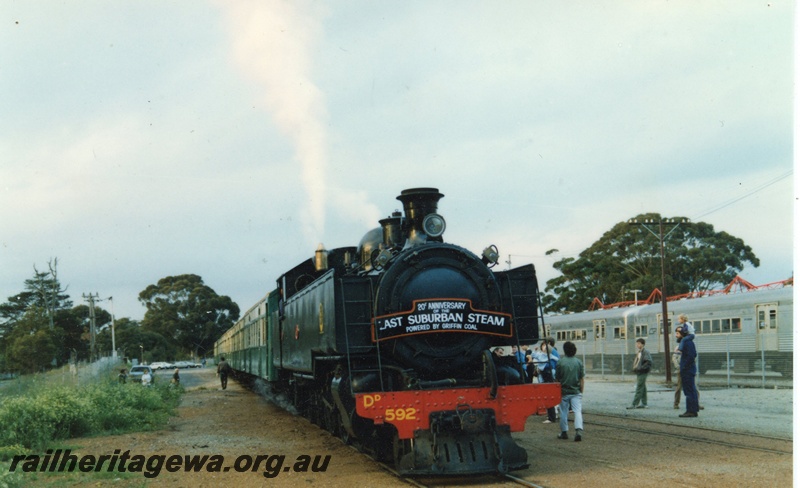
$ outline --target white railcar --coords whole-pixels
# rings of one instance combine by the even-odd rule
[[[763,370],[791,377],[793,361],[793,287],[790,285],[772,289],[759,289],[668,301],[669,352],[675,349],[674,327],[680,314],[686,314],[696,330],[695,343],[698,349],[700,374],[720,370],[734,374],[758,372]],[[655,303],[545,317],[545,335],[553,337],[560,343],[569,340],[577,344],[579,354],[585,358],[587,370],[616,372],[630,371],[636,338],[645,338],[648,350],[654,355],[654,370],[663,371],[665,346],[662,324],[662,303]]]

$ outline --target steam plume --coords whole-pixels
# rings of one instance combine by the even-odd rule
[[[327,136],[325,128],[328,116],[323,95],[313,82],[311,77],[312,49],[322,33],[320,4],[299,0],[223,0],[219,4],[226,14],[233,42],[234,57],[237,63],[246,74],[264,87],[263,105],[272,115],[277,125],[292,142],[297,160],[301,166],[301,180],[307,195],[307,210],[304,214],[305,231],[309,239],[316,240],[323,235],[325,218],[327,147]]]

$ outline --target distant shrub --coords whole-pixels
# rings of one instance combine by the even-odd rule
[[[177,406],[183,390],[167,384],[146,388],[136,384],[125,385],[114,382],[105,382],[75,388],[60,386],[33,391],[5,400],[0,406],[0,454],[5,446],[20,446],[38,452],[43,452],[53,440],[110,432],[115,433],[153,429],[163,425]]]
[[[23,455],[27,453],[27,451],[22,445],[17,444],[13,445],[5,446],[0,447],[0,461],[7,461],[18,455]],[[1,483],[0,487],[2,487]]]

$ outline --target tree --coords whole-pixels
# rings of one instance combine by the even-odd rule
[[[39,272],[34,264],[34,277],[24,281],[25,291],[8,298],[8,302],[0,305],[0,318],[4,319],[3,324],[12,324],[25,314],[27,310],[33,306],[40,307],[45,313],[52,328],[55,314],[59,310],[67,309],[73,306],[69,296],[65,294],[67,288],[62,288],[57,277],[57,268],[58,258],[48,262],[48,272]]]
[[[569,257],[559,260],[552,266],[563,274],[547,282],[542,303],[547,312],[581,311],[586,309],[595,297],[606,303],[629,300],[626,290],[641,289],[645,295],[657,288],[661,289],[661,263],[659,238],[641,226],[620,222],[576,258]],[[723,232],[715,232],[712,224],[702,223],[681,223],[665,237],[665,279],[669,294],[677,294],[708,290],[731,281],[748,263],[757,268],[760,263],[750,247],[740,239]],[[661,220],[660,214],[650,213],[637,216],[638,221]],[[685,220],[681,217],[674,220]]]
[[[51,365],[62,341],[62,331],[58,329],[50,329],[48,315],[45,309],[34,306],[29,309],[17,322],[15,327],[8,339],[8,346],[7,350],[8,360],[7,368],[12,371],[18,371],[24,373],[37,372]]]
[[[156,332],[144,330],[138,323],[127,318],[123,318],[116,321],[115,336],[117,349],[123,358],[136,359],[141,359],[143,354],[145,362],[150,362],[158,360],[174,360],[176,355],[176,347],[160,334]],[[100,332],[97,337],[97,349],[102,352],[111,351],[111,333],[108,327]]]
[[[147,309],[142,324],[144,330],[157,332],[185,351],[190,352],[197,356],[213,350],[213,345],[223,332],[232,326],[239,316],[239,308],[228,296],[220,296],[212,289],[204,284],[201,277],[191,274],[162,278],[157,284],[148,286],[139,296],[139,300]]]
[[[64,335],[63,351],[59,355],[59,360],[65,362],[68,360],[71,352],[75,350],[78,360],[90,360],[90,348],[91,341],[90,328],[90,310],[88,305],[82,304],[67,310],[61,311],[56,314],[56,322],[63,331]],[[99,307],[95,306],[96,325],[98,330],[106,324],[111,324],[111,314],[107,311]],[[111,352],[109,347],[107,352]]]
[[[39,352],[33,352],[50,365],[53,359],[63,359],[64,355],[60,353],[64,337],[63,331],[58,327],[60,318],[73,305],[65,289],[61,287],[57,274],[57,258],[48,262],[48,271],[40,273],[34,264],[34,277],[25,281],[25,290],[9,298],[7,303],[0,304],[0,349],[9,357],[5,367],[12,368],[16,367],[11,360],[12,352],[29,351],[37,343],[31,336],[38,336],[39,344],[43,349]],[[15,330],[21,326],[30,334],[18,334]],[[53,333],[37,334],[45,326]],[[15,347],[15,340],[22,340],[22,343]],[[57,350],[50,354],[50,344]],[[32,324],[38,320],[42,320],[44,324]],[[50,338],[45,341],[44,336]]]

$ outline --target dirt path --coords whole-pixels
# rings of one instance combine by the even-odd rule
[[[182,372],[187,391],[176,415],[162,431],[73,440],[68,444],[75,454],[100,456],[129,451],[131,456],[224,456],[224,460],[210,470],[168,472],[165,462],[157,477],[147,478],[142,473],[42,474],[25,474],[23,486],[82,486],[86,485],[196,487],[234,486],[243,488],[268,485],[282,487],[314,486],[318,487],[409,486],[382,470],[370,459],[346,446],[338,439],[243,388],[232,380],[224,392],[211,369]],[[514,434],[520,444],[528,450],[531,468],[514,474],[545,487],[588,486],[647,487],[676,486],[706,487],[749,486],[792,486],[792,455],[749,450],[693,440],[695,433],[692,429],[661,428],[679,436],[665,436],[650,424],[630,419],[612,420],[587,414],[586,437],[582,443],[556,440],[557,425],[542,423],[542,417],[530,417],[525,432]],[[425,482],[432,486],[479,486],[496,483],[489,478]],[[778,449],[791,450],[791,441],[752,441],[752,445]],[[710,433],[721,441],[748,444],[748,435]],[[235,465],[244,468],[259,455],[263,457],[256,471],[237,472]],[[709,406],[703,415],[715,415],[709,394]],[[328,455],[326,470],[314,472],[313,466],[321,467]],[[309,456],[308,463],[302,464],[303,456]],[[677,417],[671,407],[666,413]]]
[[[161,431],[72,440],[69,445],[77,455],[113,455],[115,451],[130,451],[130,456],[177,455],[222,455],[229,471],[209,472],[205,469],[198,472],[168,472],[165,462],[158,476],[148,480],[142,473],[111,474],[105,473],[78,476],[25,474],[24,485],[45,486],[83,485],[98,482],[104,485],[111,479],[114,486],[129,487],[148,485],[171,487],[201,487],[234,486],[241,488],[261,486],[293,487],[304,486],[326,487],[407,486],[340,441],[301,418],[294,416],[246,390],[233,381],[229,382],[227,390],[222,391],[212,369],[182,372],[184,384],[190,384],[178,410],[178,416],[171,419],[167,427]],[[253,460],[259,455],[265,456],[256,472],[236,472],[234,465],[237,458],[246,456]],[[322,467],[326,456],[330,459],[324,472],[313,472],[313,466]],[[310,456],[310,462],[306,465],[296,463],[301,456]],[[239,467],[245,467],[248,458],[241,458]],[[264,477],[265,470],[277,475],[271,478]],[[281,466],[277,456],[285,456]]]

